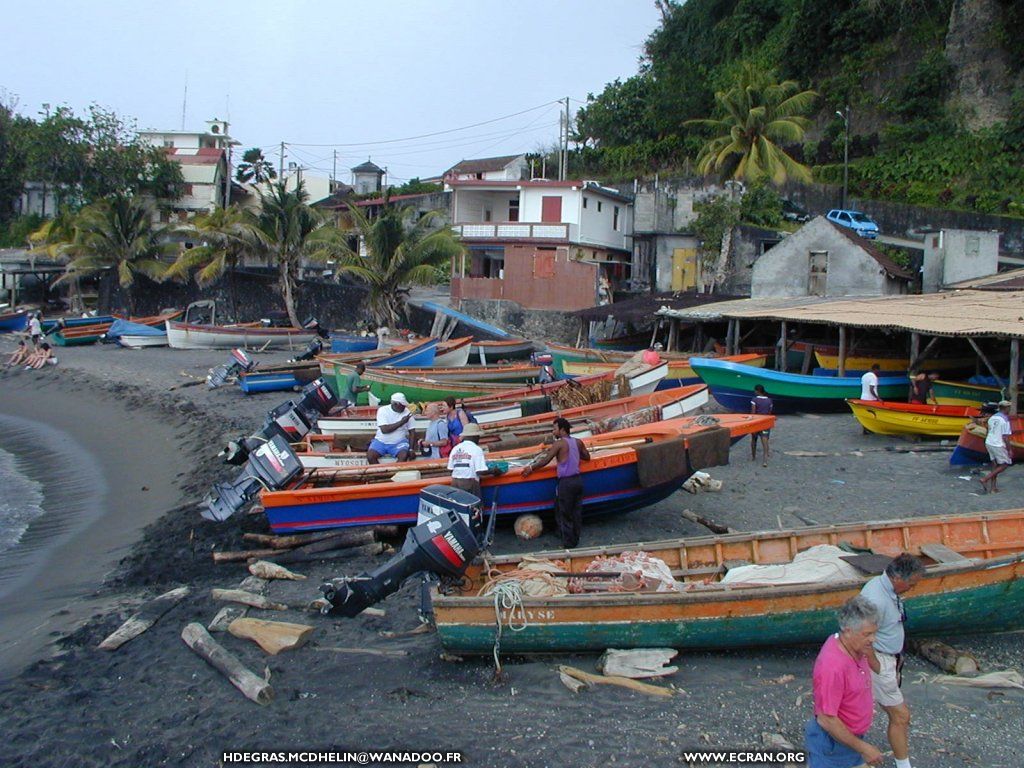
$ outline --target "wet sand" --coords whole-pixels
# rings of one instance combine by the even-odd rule
[[[678,766],[681,749],[757,747],[763,731],[780,732],[799,746],[810,709],[810,671],[816,648],[684,654],[672,682],[682,693],[665,701],[606,686],[573,695],[559,682],[555,666],[564,662],[593,671],[596,654],[504,660],[505,681],[495,685],[489,658],[443,661],[433,634],[386,640],[380,633],[416,627],[416,586],[409,584],[382,604],[386,616],[328,620],[291,610],[273,617],[317,626],[308,647],[269,658],[251,643],[220,634],[217,639],[259,674],[268,669],[277,699],[263,709],[248,701],[182,644],[180,630],[189,621],[209,622],[219,608],[209,597],[209,588],[235,586],[247,573],[242,565],[213,566],[210,549],[241,548],[241,532],[266,529],[261,516],[246,516],[218,526],[178,512],[148,524],[97,597],[116,608],[95,616],[62,639],[57,657],[39,662],[2,686],[0,765],[217,766],[224,750],[307,749],[461,750],[470,766]],[[1024,506],[1024,470],[1016,467],[1004,475],[1003,494],[985,497],[972,494],[976,483],[947,468],[948,453],[892,454],[882,449],[902,442],[863,435],[851,416],[785,417],[773,432],[771,467],[751,462],[746,441],[733,448],[731,466],[711,470],[725,484],[722,493],[692,496],[682,492],[652,508],[585,524],[582,544],[617,543],[706,533],[678,515],[685,507],[741,530],[798,526],[803,518],[823,523]],[[287,392],[245,398],[236,389],[209,391],[200,386],[171,390],[225,358],[227,353],[90,348],[63,350],[61,365],[29,381],[28,374],[0,375],[0,391],[5,411],[9,387],[27,394],[52,372],[48,386],[63,394],[50,409],[83,419],[96,399],[115,403],[122,419],[73,434],[81,440],[124,444],[124,425],[156,424],[174,436],[127,444],[119,460],[141,467],[139,477],[112,472],[111,500],[160,485],[164,466],[136,460],[150,451],[160,455],[170,477],[183,472],[138,519],[197,496],[216,478],[235,472],[212,461],[223,439],[257,427],[265,411],[287,398]],[[907,666],[905,690],[914,712],[912,756],[918,768],[970,765],[1005,768],[1024,764],[1024,694],[937,687],[926,680],[938,671],[912,656]],[[142,599],[185,582],[193,594],[153,628],[112,655],[92,650]],[[309,581],[271,584],[270,597],[313,598],[321,579],[374,567],[380,560],[366,559],[295,566]],[[958,637],[956,644],[977,654],[984,669],[1023,668],[1022,636]],[[525,544],[502,528],[494,552],[532,551],[556,546],[552,532]],[[407,651],[407,656],[363,656],[318,650],[335,646]],[[884,717],[878,716],[868,738],[885,750]],[[790,449],[841,454],[810,458],[785,456]],[[86,561],[84,541],[73,550]]]

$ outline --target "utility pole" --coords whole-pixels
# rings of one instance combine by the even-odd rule
[[[849,137],[850,127],[849,123],[850,109],[849,105],[846,105],[845,112],[836,111],[836,115],[840,117],[844,122],[844,164],[843,185],[842,208],[847,210],[848,200],[848,175],[849,153]]]
[[[333,152],[333,160],[331,182],[331,193],[333,193],[336,181],[337,157],[337,151],[336,148]]]
[[[279,171],[278,178],[280,183],[284,183],[284,172],[285,150],[285,143],[283,140],[280,144],[280,150]]]
[[[223,206],[225,209],[229,207],[231,195],[231,170],[232,148],[230,140],[226,140],[226,165],[225,174],[224,197]]]
[[[564,166],[562,174],[562,181],[567,180],[569,167],[569,132],[570,128],[569,105],[569,97],[565,97],[565,107],[564,118],[565,124],[563,160]]]

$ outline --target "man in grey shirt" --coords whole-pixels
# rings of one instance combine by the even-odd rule
[[[900,596],[916,586],[924,574],[924,566],[916,557],[905,553],[892,560],[882,574],[872,579],[863,587],[861,595],[874,605],[879,613],[878,627],[872,649],[867,655],[872,672],[872,687],[874,698],[888,715],[888,738],[893,750],[897,768],[911,768],[908,747],[910,712],[900,689],[900,673],[905,636],[903,624],[906,618]]]

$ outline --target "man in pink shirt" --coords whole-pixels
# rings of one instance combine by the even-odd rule
[[[846,603],[838,613],[840,632],[829,637],[821,648],[813,669],[814,718],[808,720],[805,729],[809,768],[858,768],[865,765],[879,765],[883,758],[879,750],[862,739],[872,724],[874,706],[867,654],[874,641],[879,619],[877,608],[865,598],[857,596]]]

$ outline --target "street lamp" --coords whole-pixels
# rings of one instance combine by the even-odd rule
[[[848,171],[849,149],[849,117],[850,109],[848,105],[845,108],[845,113],[837,110],[835,113],[844,123],[844,166],[843,185],[842,208],[847,209],[848,193]]]

